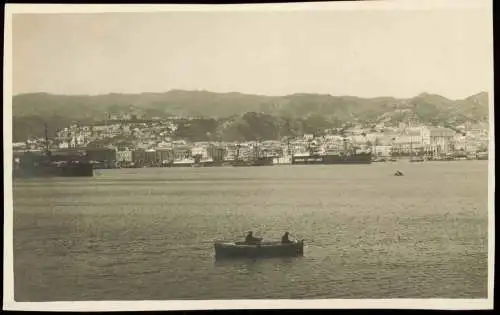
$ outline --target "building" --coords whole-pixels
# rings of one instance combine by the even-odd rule
[[[66,141],[63,141],[59,143],[58,146],[59,149],[68,149],[70,146],[70,142]]]
[[[224,160],[231,161],[235,160],[238,152],[237,153],[238,149],[235,144],[226,144],[224,158]]]
[[[198,145],[200,146],[196,146],[191,149],[191,156],[199,158],[202,160],[206,160],[209,159],[209,154],[206,145]]]
[[[393,150],[393,146],[391,145],[375,145],[371,148],[373,155],[377,156],[381,156],[388,157],[392,155]]]
[[[159,162],[164,163],[170,162],[174,160],[174,152],[172,148],[166,147],[160,147],[156,148],[156,157]]]
[[[480,138],[481,137],[487,137],[488,135],[488,125],[485,123],[478,123],[474,124],[470,124],[466,127],[468,127],[466,131],[469,136]]]
[[[208,158],[214,161],[219,162],[223,161],[225,157],[226,153],[226,149],[223,146],[210,144],[207,148],[208,156]]]
[[[395,134],[389,133],[391,134],[385,134],[377,135],[373,141],[371,141],[373,145],[392,145],[398,136],[399,135]]]
[[[362,144],[367,143],[368,140],[366,136],[359,134],[355,134],[351,136],[347,138],[349,138],[351,142],[358,144]]]
[[[26,142],[14,142],[12,143],[13,149],[25,149],[26,147]]]
[[[157,158],[157,154],[155,149],[146,149],[144,153],[144,162],[149,165],[154,164],[158,162]]]
[[[118,149],[116,152],[116,156],[117,162],[132,162],[133,160],[132,155],[132,151],[128,149]]]
[[[448,128],[438,128],[422,127],[421,132],[422,143],[424,147],[425,151],[434,154],[448,153],[452,151],[453,147],[455,133],[456,132]]]
[[[101,133],[108,132],[111,128],[107,125],[95,125],[91,127],[92,132],[95,133]]]
[[[240,160],[245,160],[254,159],[256,156],[256,148],[249,144],[241,144],[236,146],[236,158]]]
[[[206,161],[210,160],[219,162],[224,160],[226,155],[226,149],[220,145],[210,144],[203,144],[193,147],[191,150],[191,156],[196,158],[202,161]]]
[[[185,160],[191,158],[192,154],[191,153],[191,148],[187,145],[178,145],[173,148],[173,152],[174,160],[176,161],[180,161]]]
[[[287,164],[291,164],[291,156],[287,156],[289,155],[285,156],[277,157],[273,158],[273,164],[276,165]]]
[[[398,136],[393,140],[393,144],[405,147],[408,147],[409,150],[423,147],[423,143],[422,136],[421,132],[417,131],[408,131]]]

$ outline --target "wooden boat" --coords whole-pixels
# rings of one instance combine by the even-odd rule
[[[385,162],[388,161],[384,158],[380,157],[372,157],[372,162],[376,163],[377,162]]]
[[[423,162],[425,161],[424,158],[423,158],[419,156],[420,157],[413,157],[408,161],[411,162]]]
[[[216,259],[231,258],[257,258],[280,257],[294,257],[303,256],[304,240],[288,243],[282,243],[278,241],[271,241],[254,244],[250,244],[243,242],[215,242],[214,246]]]
[[[488,160],[489,156],[488,157],[488,152],[478,152],[476,155],[477,160]]]

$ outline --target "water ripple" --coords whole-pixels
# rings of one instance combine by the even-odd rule
[[[487,261],[487,163],[473,162],[417,165],[409,163],[397,165],[237,168],[107,170],[92,179],[27,180],[14,182],[14,233],[15,301],[198,299],[313,298],[478,298],[486,296]],[[305,257],[290,259],[214,261],[212,241],[242,239],[248,229],[268,239],[278,239],[285,230],[306,241]],[[394,168],[402,169],[406,176],[402,178],[391,177]]]

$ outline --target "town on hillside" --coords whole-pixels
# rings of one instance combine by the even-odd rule
[[[410,121],[394,126],[379,123],[368,128],[362,124],[353,124],[340,128],[324,129],[312,134],[272,139],[254,139],[250,141],[197,141],[175,138],[175,131],[183,124],[189,124],[190,118],[173,117],[168,119],[155,118],[147,119],[128,114],[112,115],[108,114],[102,122],[86,125],[74,124],[58,130],[53,137],[30,138],[25,141],[13,143],[14,162],[18,163],[25,154],[42,154],[49,150],[52,156],[76,156],[84,157],[93,163],[95,168],[160,167],[177,166],[201,166],[224,165],[242,161],[266,160],[265,165],[288,164],[312,164],[319,157],[345,155],[364,155],[370,158],[364,162],[380,162],[398,159],[443,160],[468,159],[488,159],[488,122],[475,123],[469,122],[455,126],[442,126],[436,127]],[[351,161],[348,157],[342,161]]]

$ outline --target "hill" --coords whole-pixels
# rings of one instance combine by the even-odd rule
[[[482,92],[461,100],[451,100],[438,95],[424,93],[409,99],[398,99],[391,97],[365,98],[350,96],[336,96],[320,94],[295,94],[283,96],[268,96],[244,94],[235,92],[227,93],[218,93],[203,91],[172,90],[164,93],[112,94],[91,96],[87,95],[55,95],[44,93],[23,94],[13,96],[14,135],[16,140],[24,139],[28,129],[38,130],[39,121],[45,121],[50,125],[63,125],[67,122],[76,121],[85,122],[94,120],[103,120],[105,113],[132,112],[150,117],[193,116],[216,119],[218,127],[212,126],[210,133],[216,132],[223,138],[247,137],[260,131],[251,128],[265,129],[275,125],[273,133],[283,133],[295,124],[296,131],[335,126],[345,122],[358,122],[372,124],[383,121],[395,124],[410,119],[429,124],[450,123],[460,123],[467,120],[480,121],[488,117],[488,93]]]

